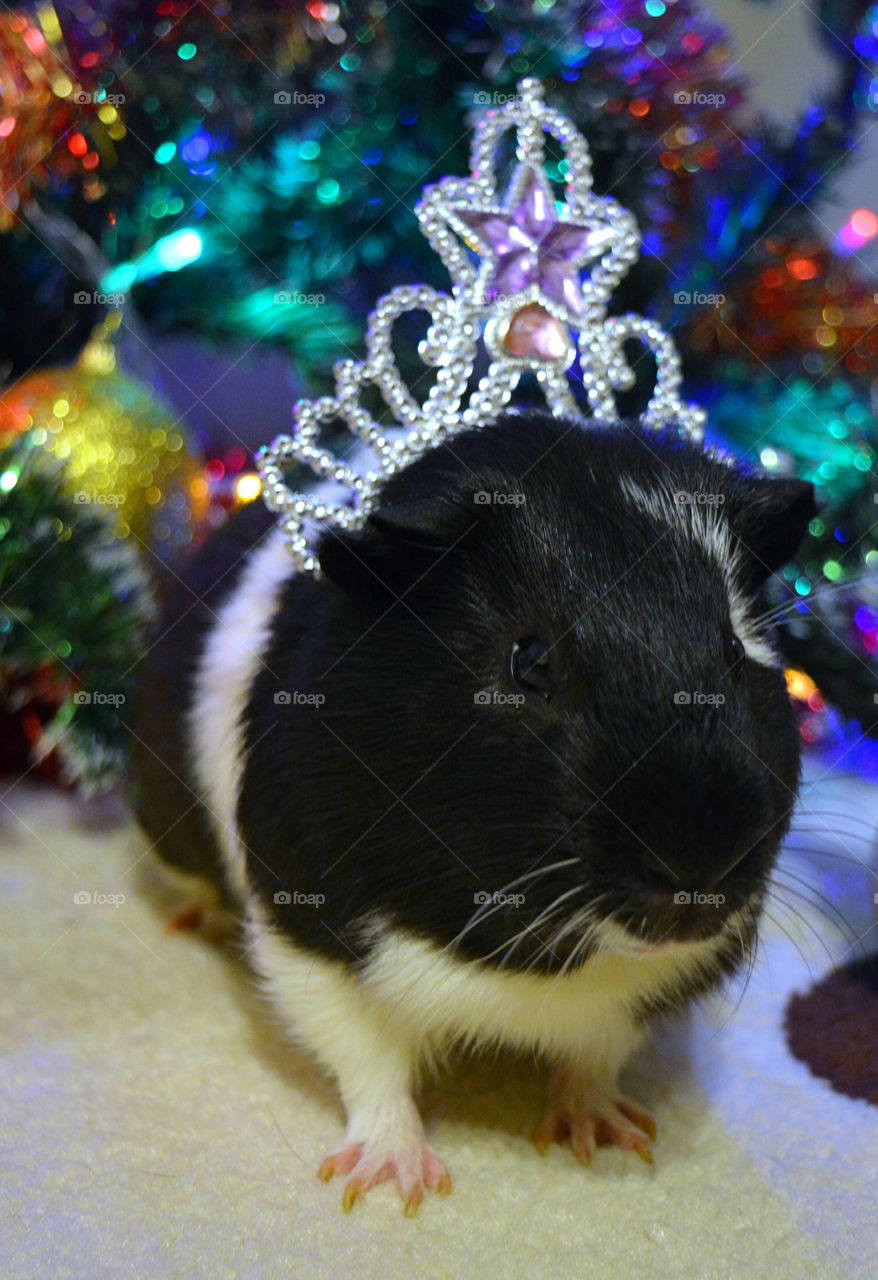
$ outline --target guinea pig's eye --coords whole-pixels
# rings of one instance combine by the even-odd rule
[[[727,649],[727,658],[729,669],[736,676],[740,676],[743,670],[746,653],[743,643],[737,636],[733,634],[729,642]]]
[[[521,687],[548,700],[549,696],[550,646],[539,640],[525,639],[514,644],[510,661],[512,678]]]

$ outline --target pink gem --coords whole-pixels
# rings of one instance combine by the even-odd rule
[[[521,358],[534,358],[551,361],[557,361],[567,358],[570,348],[567,329],[539,303],[530,303],[514,313],[502,341],[503,347],[510,355]]]

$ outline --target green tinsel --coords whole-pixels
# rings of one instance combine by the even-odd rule
[[[78,503],[64,491],[60,468],[25,435],[0,451],[0,695],[12,713],[34,702],[52,709],[35,752],[39,759],[55,748],[65,778],[89,792],[105,789],[125,775],[126,735],[122,720],[132,690],[132,666],[142,651],[145,628],[153,607],[147,580],[133,548],[116,537],[110,522],[101,509]]]

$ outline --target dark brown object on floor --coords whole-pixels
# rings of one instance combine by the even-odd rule
[[[865,958],[829,975],[803,995],[793,995],[786,1010],[785,1025],[788,1042],[794,1055],[808,1066],[816,1077],[826,1080],[837,1092],[878,1105],[878,954]]]

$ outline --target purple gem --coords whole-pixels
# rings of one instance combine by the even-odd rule
[[[574,313],[581,311],[580,266],[600,256],[615,238],[616,232],[610,227],[591,228],[559,219],[548,183],[530,166],[519,202],[511,211],[491,212],[466,209],[454,209],[457,219],[473,232],[478,246],[494,255],[495,263],[488,291],[492,296],[514,294],[535,283],[547,297]]]

